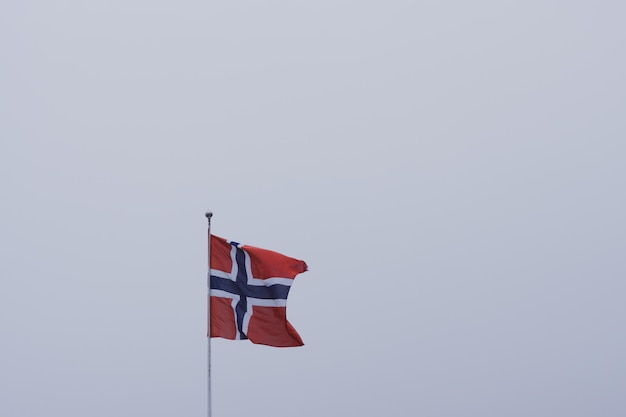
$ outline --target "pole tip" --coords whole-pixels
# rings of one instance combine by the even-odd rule
[[[206,219],[210,219],[213,215],[213,213],[211,211],[207,211],[205,214],[205,216],[208,218]]]

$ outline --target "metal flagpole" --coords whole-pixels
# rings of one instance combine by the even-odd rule
[[[208,223],[208,275],[207,284],[208,288],[207,305],[207,372],[207,413],[208,417],[211,417],[212,413],[211,400],[211,336],[210,331],[211,327],[210,312],[210,303],[211,281],[210,279],[211,275],[211,220],[213,213],[209,211],[205,213]]]

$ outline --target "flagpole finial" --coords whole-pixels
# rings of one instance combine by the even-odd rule
[[[206,218],[210,220],[213,215],[213,213],[211,211],[207,211],[205,214],[205,216],[208,217]]]

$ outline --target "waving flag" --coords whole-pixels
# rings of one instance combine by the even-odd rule
[[[210,336],[236,340],[248,339],[254,343],[278,347],[303,346],[302,340],[286,317],[286,305],[288,293],[297,274],[307,271],[307,264],[303,261],[288,257],[279,253],[233,242],[210,234]]]

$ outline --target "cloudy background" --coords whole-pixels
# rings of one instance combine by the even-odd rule
[[[213,417],[374,416],[483,417],[622,416],[626,414],[625,258],[626,236],[626,102],[624,2],[545,1],[258,1],[34,0],[0,2],[0,415],[10,417],[206,416],[206,208],[213,209],[215,234],[306,260],[311,270],[298,278],[290,294],[289,317],[307,344],[303,348],[279,349],[221,340],[213,341]]]

